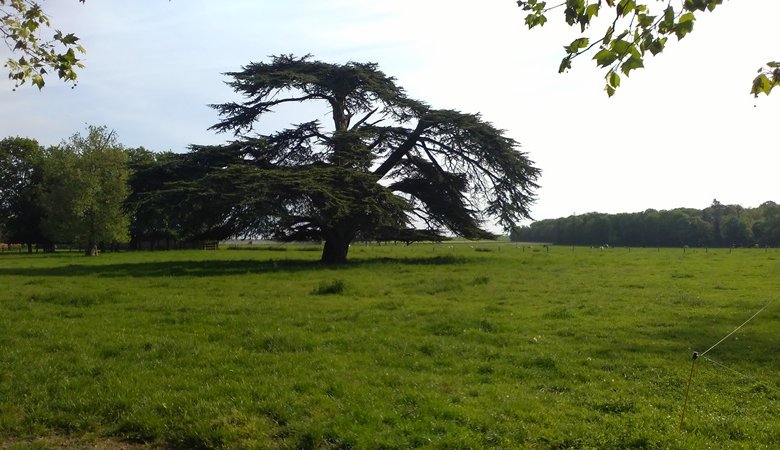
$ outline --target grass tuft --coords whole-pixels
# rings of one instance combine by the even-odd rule
[[[33,294],[29,298],[29,302],[34,303],[42,303],[56,305],[69,306],[79,308],[86,308],[110,301],[112,297],[110,293],[100,292],[96,293],[92,292],[54,292],[48,293]]]
[[[346,288],[346,283],[342,280],[339,279],[328,282],[324,281],[319,284],[311,293],[314,295],[327,295],[342,294]]]

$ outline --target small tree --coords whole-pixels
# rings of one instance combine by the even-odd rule
[[[48,150],[44,166],[44,177],[41,201],[45,211],[44,228],[55,240],[82,243],[88,256],[98,256],[98,244],[127,241],[128,219],[123,209],[123,204],[128,194],[128,178],[127,155],[116,139],[116,134],[105,127],[88,126],[86,137],[76,133],[67,141]]]
[[[433,108],[410,97],[373,63],[327,64],[308,57],[274,56],[270,63],[252,63],[239,72],[230,73],[230,86],[245,97],[245,102],[213,105],[223,118],[211,129],[233,133],[237,140],[222,146],[192,146],[193,151],[184,157],[182,180],[189,180],[190,203],[206,213],[207,229],[223,235],[235,234],[264,235],[286,240],[324,239],[323,263],[345,262],[350,244],[359,232],[366,237],[391,228],[402,229],[411,224],[423,225],[426,229],[449,232],[469,238],[484,238],[493,236],[484,227],[485,220],[492,218],[509,230],[518,219],[527,217],[539,172],[519,149],[518,143],[477,115]],[[332,122],[326,125],[314,119],[271,134],[251,134],[257,121],[281,105],[302,102],[324,105]]]

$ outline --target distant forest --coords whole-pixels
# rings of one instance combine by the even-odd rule
[[[702,210],[686,208],[659,211],[650,209],[643,212],[614,214],[591,213],[560,218],[537,221],[528,226],[515,227],[510,236],[515,242],[542,242],[565,245],[593,245],[662,247],[673,246],[719,247],[780,246],[780,205],[769,200],[756,208],[747,208],[737,205],[726,205],[714,200],[710,206]]]

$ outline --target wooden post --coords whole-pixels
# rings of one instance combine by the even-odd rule
[[[692,364],[688,382],[686,392],[684,403],[681,415],[680,426],[681,428],[683,425],[686,411],[689,398],[690,390],[694,373],[695,367],[696,362],[699,356],[698,352],[694,352],[692,359]]]

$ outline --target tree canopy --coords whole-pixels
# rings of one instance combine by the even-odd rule
[[[85,247],[87,255],[97,256],[100,243],[121,242],[127,241],[128,219],[123,207],[128,194],[128,176],[127,154],[116,139],[116,134],[105,127],[88,126],[86,135],[76,134],[59,146],[48,149],[43,168],[43,186],[39,199],[44,210],[43,229],[54,241],[82,243]]]
[[[519,148],[519,144],[476,114],[435,108],[412,98],[374,63],[331,64],[315,60],[310,56],[283,55],[272,57],[269,63],[251,63],[238,72],[228,73],[230,86],[245,99],[213,106],[222,117],[212,130],[232,133],[235,139],[223,146],[194,146],[181,162],[179,184],[171,193],[188,192],[188,205],[201,205],[210,225],[201,234],[221,237],[240,234],[290,240],[324,239],[323,262],[332,263],[345,262],[350,242],[359,234],[369,236],[412,225],[471,238],[491,237],[485,222],[493,219],[508,230],[520,219],[528,217],[539,171]],[[281,106],[287,104],[312,103],[328,112],[329,122],[315,118],[269,134],[255,132],[261,118]]]
[[[572,67],[573,60],[583,55],[591,55],[597,66],[605,70],[605,89],[608,95],[612,96],[621,83],[621,74],[627,76],[634,70],[644,67],[645,57],[663,52],[670,37],[676,37],[679,41],[693,31],[695,22],[701,13],[714,11],[724,0],[670,0],[662,2],[645,0],[565,0],[552,3],[540,0],[518,0],[517,4],[526,12],[525,23],[530,29],[546,24],[549,15],[558,13],[569,26],[580,28],[581,36],[564,46],[565,53],[558,72],[564,72]],[[751,85],[750,93],[756,96],[762,93],[769,95],[774,87],[780,85],[780,62],[771,61],[759,70]],[[590,28],[600,14],[612,18],[606,27],[596,30]]]
[[[182,167],[181,160],[174,152],[154,152],[141,147],[126,150],[130,172],[129,185],[130,193],[125,203],[125,209],[128,213],[130,222],[129,231],[132,247],[137,249],[146,246],[151,249],[160,247],[169,248],[183,236],[196,236],[201,228],[197,220],[189,220],[188,228],[185,228],[186,218],[192,218],[194,211],[190,206],[183,204],[184,195],[175,196],[169,193],[166,184],[174,181],[183,176],[177,172]]]
[[[46,242],[40,227],[43,212],[37,199],[42,173],[43,150],[36,140],[20,137],[11,137],[0,140],[0,228],[4,230],[4,239],[11,242],[27,243],[28,251],[32,251],[32,245]]]
[[[8,77],[14,81],[16,88],[28,82],[41,89],[45,84],[45,77],[51,71],[64,81],[75,83],[77,78],[77,69],[84,67],[77,56],[86,52],[78,42],[79,38],[71,33],[64,33],[59,30],[52,30],[50,20],[36,1],[28,0],[0,0],[0,34],[7,47],[11,50],[13,55],[7,59],[4,65],[8,70]],[[78,0],[83,4],[85,0]]]

